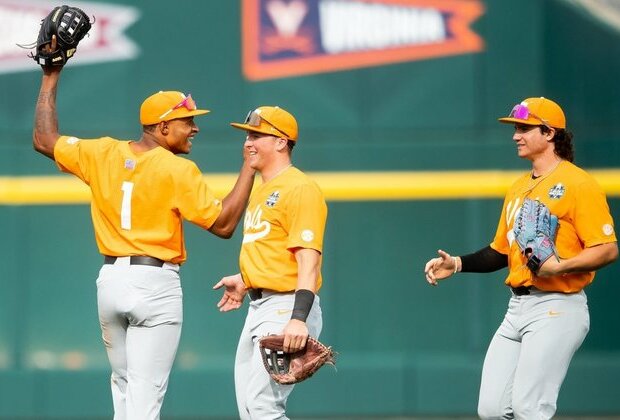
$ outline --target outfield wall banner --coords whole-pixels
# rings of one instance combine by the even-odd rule
[[[71,61],[71,65],[87,64],[131,59],[139,54],[139,49],[135,43],[125,35],[124,31],[138,19],[140,15],[139,11],[134,7],[107,3],[78,1],[71,3],[72,6],[79,7],[89,15],[93,24],[89,33],[79,44],[79,52]],[[5,73],[23,71],[38,71],[39,67],[33,64],[32,59],[27,55],[34,49],[22,48],[35,45],[41,21],[50,11],[54,6],[48,1],[24,0],[0,0],[0,19],[2,23],[4,36],[0,38],[0,74]]]
[[[338,0],[244,0],[242,14],[243,48],[243,63],[245,76],[251,80],[271,79],[289,76],[320,73],[452,55],[478,52],[484,48],[483,39],[471,30],[470,25],[485,11],[480,1],[379,0],[360,0],[343,2]]]

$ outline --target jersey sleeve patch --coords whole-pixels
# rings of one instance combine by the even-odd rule
[[[314,232],[313,231],[309,229],[306,229],[301,232],[301,239],[305,242],[311,242],[314,240],[315,236]]]
[[[614,231],[614,229],[612,225],[610,224],[605,224],[602,226],[602,230],[604,234],[604,235],[609,236],[613,235]]]

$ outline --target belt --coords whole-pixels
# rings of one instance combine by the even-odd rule
[[[248,289],[248,294],[250,298],[251,301],[257,300],[262,298],[262,295],[263,289]]]
[[[521,286],[517,287],[511,287],[513,294],[517,296],[530,295],[530,291],[532,287],[533,286]]]
[[[252,301],[260,299],[264,297],[273,295],[274,294],[290,294],[294,293],[294,289],[293,291],[278,291],[267,289],[258,288],[255,288],[251,289],[247,289],[248,295],[249,297]]]
[[[154,257],[146,256],[130,256],[129,259],[130,259],[129,264],[132,265],[143,265],[148,266],[163,267],[165,261],[159,259]],[[114,264],[119,257],[108,256],[104,256],[104,264]]]

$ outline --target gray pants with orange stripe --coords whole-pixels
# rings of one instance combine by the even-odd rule
[[[570,294],[543,292],[533,288],[529,295],[511,297],[505,318],[492,339],[485,358],[479,398],[478,413],[481,419],[507,419],[540,420],[551,419],[556,411],[556,401],[573,355],[581,345],[589,330],[590,320],[585,292]]]

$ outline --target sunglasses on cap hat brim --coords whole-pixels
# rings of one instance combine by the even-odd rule
[[[292,137],[285,132],[271,123],[266,119],[259,114],[256,110],[250,110],[245,119],[244,124],[249,126],[258,128],[261,124],[261,121],[265,121],[268,125],[272,127],[279,132],[283,134],[287,139]]]
[[[186,95],[183,100],[159,116],[160,121],[161,120],[175,110],[184,107],[189,111],[193,111],[197,109],[197,108],[196,104],[191,95],[191,94]]]
[[[527,120],[531,117],[539,121],[548,128],[551,128],[547,121],[544,119],[531,112],[526,104],[521,103],[514,106],[509,114],[509,118],[513,118],[521,120]]]

